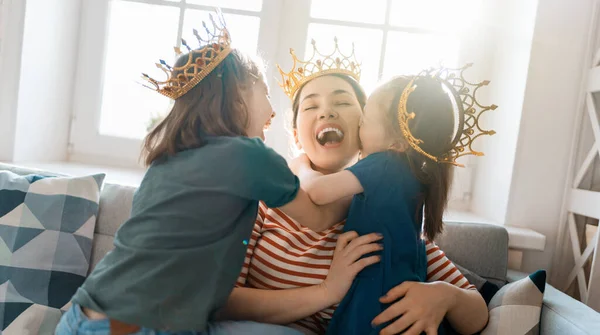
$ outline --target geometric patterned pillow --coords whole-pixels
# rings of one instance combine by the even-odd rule
[[[6,171],[0,171],[0,335],[52,334],[61,316],[61,308],[65,307],[77,289],[85,279],[89,266],[94,231],[101,187],[104,179],[104,174],[82,177],[67,178],[49,177],[34,175],[22,176]]]
[[[493,297],[488,305],[489,315],[489,321],[487,327],[480,333],[483,335],[538,335],[540,319],[546,280],[546,271],[540,270],[520,280],[506,285],[499,290]]]

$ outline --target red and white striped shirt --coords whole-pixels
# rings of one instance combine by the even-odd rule
[[[237,282],[237,287],[247,287],[277,290],[304,287],[319,284],[326,278],[332,261],[336,243],[339,236],[343,231],[344,221],[322,232],[315,232],[301,225],[278,209],[267,208],[261,201],[259,208],[259,213],[249,242],[246,256],[242,270]],[[438,247],[434,243],[427,241],[426,248],[428,265],[427,270],[427,281],[444,281],[461,288],[475,289]],[[325,333],[328,323],[332,316],[336,306],[332,306],[307,318],[297,321],[293,326],[312,333],[321,334]]]

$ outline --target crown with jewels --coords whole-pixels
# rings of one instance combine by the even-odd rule
[[[361,66],[356,59],[354,49],[354,44],[352,44],[352,50],[350,55],[343,54],[339,48],[337,36],[334,39],[335,47],[332,53],[328,54],[321,54],[316,47],[316,43],[314,39],[311,42],[313,49],[313,54],[308,60],[302,61],[296,55],[294,49],[290,49],[293,61],[293,65],[291,71],[287,72],[283,71],[281,67],[277,64],[282,80],[279,84],[282,88],[287,96],[293,99],[296,93],[304,84],[313,79],[328,74],[341,74],[349,76],[359,82],[361,73]]]
[[[156,91],[161,94],[173,99],[177,99],[182,96],[199,83],[215,69],[225,58],[232,51],[230,35],[228,31],[223,17],[221,13],[217,11],[217,20],[210,14],[210,22],[208,26],[206,22],[201,22],[207,35],[203,38],[195,28],[193,32],[201,48],[193,50],[188,45],[186,41],[182,39],[182,45],[188,49],[187,57],[187,61],[184,65],[177,67],[171,67],[162,59],[155,65],[167,75],[164,81],[157,80],[144,73],[142,75],[144,79],[153,86],[143,85],[146,87]],[[181,56],[183,51],[178,47],[173,48],[177,56]]]
[[[494,135],[495,131],[482,129],[479,123],[481,115],[489,110],[494,110],[498,107],[494,104],[487,106],[482,105],[474,98],[478,89],[489,84],[488,80],[477,83],[470,83],[464,79],[463,72],[473,64],[468,64],[459,69],[435,68],[430,68],[413,77],[402,93],[398,107],[398,119],[401,130],[407,142],[414,150],[436,162],[451,164],[456,166],[465,167],[455,161],[460,157],[468,155],[482,156],[485,154],[472,149],[472,143],[481,136],[488,135]],[[409,113],[406,106],[409,95],[418,87],[413,83],[420,77],[430,77],[438,81],[449,90],[456,104],[458,110],[454,112],[458,117],[458,128],[447,152],[440,157],[436,157],[424,151],[420,146],[423,141],[414,137],[411,132],[409,122],[416,117],[414,112]]]

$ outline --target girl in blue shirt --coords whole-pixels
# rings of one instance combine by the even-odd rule
[[[465,119],[475,115],[473,100],[463,98],[470,92],[460,87],[456,90],[453,82],[439,75],[444,72],[426,71],[423,75],[397,77],[379,87],[367,100],[359,132],[363,157],[359,162],[342,172],[326,175],[313,171],[305,157],[294,164],[311,199],[318,204],[328,204],[349,196],[354,196],[344,230],[355,231],[360,235],[377,233],[383,236],[379,263],[366,268],[359,273],[348,292],[336,310],[328,328],[328,334],[377,334],[390,323],[374,326],[370,323],[389,306],[378,299],[391,289],[404,282],[425,282],[427,265],[423,233],[432,242],[443,227],[442,216],[447,203],[451,183],[452,165],[458,165],[454,160],[464,153],[481,154],[470,150],[471,137],[474,133],[472,123],[466,123]],[[403,318],[407,322],[405,331],[410,329],[410,314]],[[444,334],[441,326],[437,333]]]

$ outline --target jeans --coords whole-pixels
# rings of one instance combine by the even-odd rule
[[[207,330],[202,332],[189,331],[179,332],[173,332],[161,331],[144,328],[137,332],[130,335],[233,335],[237,334],[252,335],[303,335],[298,331],[284,326],[260,323],[248,321],[225,321],[210,323]],[[62,317],[55,331],[55,335],[110,335],[110,322],[108,319],[98,320],[90,320],[82,311],[80,306],[74,304]]]

